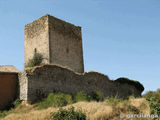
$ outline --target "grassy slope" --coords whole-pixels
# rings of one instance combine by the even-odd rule
[[[150,114],[150,109],[148,104],[145,99],[146,98],[130,98],[129,100],[119,101],[116,100],[118,99],[110,99],[103,102],[80,102],[63,107],[64,108],[69,108],[74,105],[75,109],[80,109],[86,113],[88,118],[90,118],[90,120],[108,120],[106,119],[113,120],[117,120],[121,119],[119,117],[121,113],[126,114],[134,114],[139,113]],[[40,110],[37,109],[36,105],[31,105],[24,103],[23,103],[15,109],[13,109],[11,114],[10,114],[4,118],[0,119],[1,120],[50,120],[50,113],[53,112],[55,112],[59,109],[57,108],[51,108]]]

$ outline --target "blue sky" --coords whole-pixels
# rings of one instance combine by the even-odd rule
[[[26,0],[28,1],[20,0],[0,0],[0,65],[13,65],[20,70],[24,70],[24,28],[25,24],[29,23],[37,19],[46,14],[50,14],[66,21],[82,27],[83,43],[85,70],[86,71],[94,70],[95,71],[101,72],[109,76],[110,79],[116,79],[120,77],[127,77],[131,79],[140,81],[144,86],[146,91],[151,90],[155,90],[160,87],[160,18],[160,0],[79,0]]]

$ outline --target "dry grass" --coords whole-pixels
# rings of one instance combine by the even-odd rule
[[[85,112],[88,118],[90,118],[90,120],[120,120],[120,117],[119,117],[121,113],[126,114],[131,113],[135,114],[138,110],[140,113],[149,114],[150,112],[149,106],[144,98],[139,98],[135,99],[133,98],[129,100],[122,101],[116,105],[108,105],[106,101],[102,102],[80,102],[70,105],[64,107],[62,108],[67,109],[71,107],[71,106],[75,107],[75,110],[79,110],[80,109],[84,112]],[[22,103],[19,107],[13,110],[13,113],[10,114],[4,118],[0,120],[50,120],[50,114],[51,112],[55,112],[59,109],[57,108],[50,108],[42,110],[37,110],[36,106],[35,105],[31,105],[24,103]],[[126,106],[132,106],[131,108]],[[125,120],[124,118],[123,120]],[[130,120],[132,120],[131,118]]]
[[[145,98],[139,98],[135,99],[130,99],[130,104],[134,106],[139,109],[141,113],[148,114],[150,114],[150,107]]]
[[[84,112],[85,112],[88,117],[92,120],[100,120],[106,117],[109,117],[112,112],[113,111],[111,106],[106,105],[105,102],[79,102],[77,103],[73,105],[71,105],[75,107],[75,109],[80,109]]]

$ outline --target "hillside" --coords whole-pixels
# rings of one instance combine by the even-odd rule
[[[11,109],[8,111],[1,111],[0,114],[0,120],[119,120],[122,118],[124,120],[130,119],[131,120],[150,120],[151,118],[155,120],[159,120],[160,118],[160,90],[159,88],[156,92],[150,91],[145,94],[141,97],[136,98],[132,96],[126,99],[119,99],[115,97],[111,97],[104,100],[103,95],[99,93],[98,92],[96,96],[90,96],[82,92],[77,93],[76,96],[72,96],[68,94],[58,93],[53,93],[49,94],[46,98],[39,98],[41,99],[33,104],[30,104],[24,101],[23,102],[17,101],[13,102],[15,107]],[[64,117],[67,113],[70,117],[74,115],[82,115],[85,117],[82,119],[76,119],[77,117],[74,119],[66,118],[64,119]],[[72,107],[74,111],[69,111]],[[57,115],[55,119],[53,115]],[[145,115],[147,115],[146,117],[145,119]]]
[[[86,113],[87,117],[91,119],[89,120],[108,120],[113,119],[118,120],[121,113],[123,112],[123,114],[135,114],[139,112],[146,114],[149,114],[150,112],[149,104],[148,104],[144,98],[138,98],[136,99],[132,98],[132,99],[120,102],[116,101],[112,100],[114,101],[95,102],[80,102],[62,107],[66,109],[71,107],[71,106],[75,107],[76,110],[81,109],[82,109],[82,111]],[[1,120],[50,120],[50,113],[58,111],[59,108],[51,108],[51,107],[46,109],[40,110],[37,109],[36,105],[30,105],[23,102],[22,104],[15,109],[12,110],[13,113],[10,114],[4,118],[0,119]]]

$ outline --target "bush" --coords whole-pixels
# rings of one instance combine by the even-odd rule
[[[63,109],[59,109],[59,111],[57,112],[51,113],[51,116],[52,120],[86,120],[86,114],[81,111],[80,110],[76,112],[74,109],[74,107],[72,107],[67,110]]]
[[[92,100],[94,100],[98,102],[101,101],[105,100],[104,99],[103,93],[99,92],[93,92],[91,96]]]
[[[0,111],[0,118],[4,118],[8,113],[8,111]]]
[[[20,99],[16,99],[13,103],[14,108],[16,108],[20,105],[22,101]]]
[[[146,99],[149,99],[154,98],[159,99],[160,98],[160,94],[159,91],[155,92],[151,91],[148,92],[143,95]]]
[[[4,109],[4,110],[9,111],[10,109],[18,107],[21,103],[21,100],[19,99],[15,99],[15,100],[9,103],[8,104]]]
[[[32,59],[30,59],[28,63],[25,67],[27,68],[28,67],[32,67],[40,65],[42,62],[43,58],[42,54],[38,53],[34,53],[34,55]]]
[[[115,106],[119,104],[122,100],[123,99],[118,99],[116,95],[115,97],[109,97],[106,99],[106,103],[114,107]]]
[[[4,111],[0,111],[0,118],[2,118],[6,116],[11,113],[12,113],[12,109],[15,108],[16,108],[21,104],[21,100],[19,99],[17,99],[11,103],[6,107]]]
[[[44,109],[50,107],[60,107],[64,106],[68,104],[71,104],[72,102],[72,96],[68,94],[58,93],[50,93],[47,98],[43,99],[40,103],[39,101],[38,104],[39,109]]]
[[[150,91],[145,94],[144,95],[144,96],[148,102],[150,106],[151,112],[151,114],[158,114],[156,115],[160,116],[160,93],[159,88],[156,92]]]
[[[84,101],[90,101],[91,99],[92,98],[85,93],[83,92],[79,92],[75,95],[74,100],[75,102]]]
[[[42,98],[44,97],[43,95],[43,93],[41,98],[41,94],[42,92],[39,90],[37,90],[38,96],[40,96],[38,102],[37,100],[37,105],[39,109],[44,109],[50,107],[58,107],[67,106],[65,105],[73,103],[73,101],[75,102],[84,101],[88,101],[92,100],[101,101],[103,100],[103,94],[99,92],[95,92],[92,97],[91,97],[85,93],[83,92],[79,92],[74,96],[73,97],[75,99],[72,99],[72,97],[70,94],[56,93],[50,93],[47,98]]]

